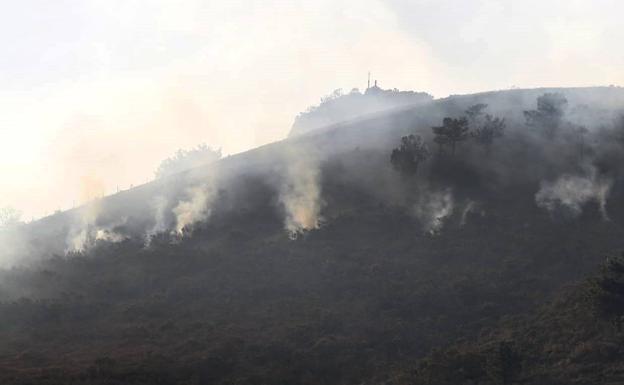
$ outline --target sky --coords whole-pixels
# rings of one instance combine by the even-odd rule
[[[519,1],[454,0],[326,0],[306,1],[246,0],[20,0],[0,3],[0,205],[20,209],[27,220],[72,207],[96,195],[107,194],[152,180],[158,164],[179,148],[191,148],[203,142],[230,155],[285,138],[296,115],[335,89],[365,88],[368,71],[381,87],[426,91],[437,97],[513,87],[624,85],[624,30],[620,24],[624,1],[529,0]]]

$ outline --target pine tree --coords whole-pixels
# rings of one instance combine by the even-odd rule
[[[418,168],[421,163],[427,160],[430,154],[428,147],[419,135],[415,135],[411,135],[402,137],[400,146],[392,151],[391,158],[391,162],[395,169],[400,172],[407,175],[413,175],[417,173]]]
[[[504,133],[505,123],[505,119],[486,114],[482,124],[478,125],[472,132],[471,135],[477,143],[483,146],[488,154],[491,152],[492,145],[495,139],[502,137]]]
[[[432,127],[432,130],[436,137],[435,137],[434,141],[439,144],[441,148],[445,145],[450,145],[451,149],[451,154],[454,156],[457,143],[464,141],[469,137],[469,127],[468,120],[464,117],[458,119],[446,117],[443,121],[443,125],[438,127]]]

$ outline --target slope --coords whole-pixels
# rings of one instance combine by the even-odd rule
[[[406,372],[434,349],[446,347],[462,339],[472,340],[494,328],[503,318],[529,312],[562,287],[596,269],[605,254],[624,248],[624,191],[619,167],[620,147],[607,147],[604,134],[596,129],[590,166],[611,181],[605,219],[595,198],[582,201],[582,213],[544,209],[536,204],[536,193],[547,183],[571,172],[586,177],[576,149],[566,138],[553,142],[536,139],[515,116],[524,105],[512,106],[505,137],[489,157],[472,142],[463,143],[454,159],[444,154],[433,156],[415,178],[406,177],[393,170],[388,156],[403,134],[416,129],[424,135],[445,115],[456,115],[475,102],[499,103],[499,112],[520,94],[516,91],[448,99],[426,107],[394,111],[266,147],[223,161],[218,167],[221,179],[209,216],[178,234],[165,231],[155,234],[147,245],[142,230],[153,225],[148,197],[170,190],[182,195],[190,182],[207,178],[213,168],[197,170],[106,199],[95,226],[104,226],[122,211],[129,219],[115,230],[127,235],[121,242],[99,240],[88,248],[0,272],[0,382],[8,384],[44,383],[55,384],[293,383],[346,384],[402,381]],[[321,227],[298,232],[293,240],[286,231],[282,187],[297,182],[282,175],[285,159],[295,162],[306,160],[303,172],[317,167]],[[58,234],[62,248],[65,239],[63,215],[32,226]],[[437,212],[439,200],[452,202],[443,217]],[[570,90],[591,100],[596,90]],[[317,150],[316,158],[305,156],[311,148]],[[601,93],[602,106],[612,102]]]

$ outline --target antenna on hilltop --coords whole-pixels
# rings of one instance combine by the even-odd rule
[[[368,76],[367,89],[371,88],[370,87],[370,70],[368,73]]]

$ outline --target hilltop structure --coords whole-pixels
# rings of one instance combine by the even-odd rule
[[[385,90],[378,86],[376,79],[374,85],[370,87],[370,73],[366,89],[363,94],[357,87],[345,95],[340,88],[322,98],[319,105],[310,107],[296,117],[291,129],[289,136],[294,136],[307,133],[315,129],[350,120],[358,116],[364,115],[398,107],[421,104],[433,100],[432,96],[424,92],[406,91],[401,91],[396,88]]]

